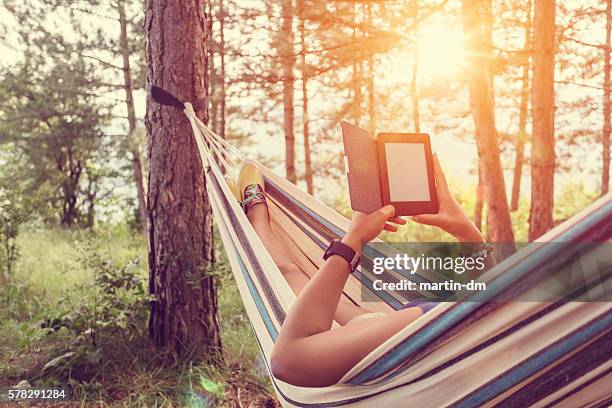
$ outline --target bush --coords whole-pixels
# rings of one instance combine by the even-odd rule
[[[122,344],[145,342],[149,298],[142,277],[139,259],[133,259],[122,265],[102,254],[97,239],[93,238],[86,241],[80,250],[79,266],[93,275],[93,281],[80,285],[60,300],[56,306],[49,309],[51,312],[44,318],[41,326],[51,332],[63,330],[68,332],[72,340],[63,350],[44,366],[41,375],[45,377],[52,376],[62,380],[70,380],[76,375],[77,379],[88,381],[98,373],[99,366],[106,355]]]
[[[14,266],[19,254],[16,242],[20,227],[30,215],[30,206],[24,196],[17,191],[10,185],[11,181],[12,180],[0,179],[0,284],[6,284],[13,278]]]

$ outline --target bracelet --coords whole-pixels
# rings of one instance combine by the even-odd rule
[[[481,244],[480,244],[476,251],[473,252],[468,254],[461,252],[459,253],[459,257],[464,258],[486,258],[490,255],[495,251],[495,249],[492,244],[488,243],[483,243]]]

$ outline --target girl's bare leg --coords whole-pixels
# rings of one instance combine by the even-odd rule
[[[274,346],[271,358],[271,366],[274,376],[293,385],[304,386],[328,386],[336,383],[356,364],[377,347],[407,325],[423,314],[420,308],[411,308],[390,313],[377,319],[364,321],[331,330],[335,311],[350,273],[348,262],[338,256],[331,256],[303,289],[282,325],[281,331]],[[393,219],[393,208],[386,207],[372,214],[358,214],[354,216],[351,228],[342,242],[357,250],[363,243],[370,240],[384,228],[392,231],[396,228],[386,224],[386,220],[402,224],[403,220]]]
[[[247,216],[253,227],[285,278],[296,295],[300,293],[309,281],[309,277],[298,267],[285,243],[281,241],[271,227],[266,206],[258,204],[249,209]],[[341,326],[347,323],[355,317],[370,312],[344,299],[339,302],[334,318]]]
[[[337,257],[331,257],[310,281],[301,293],[283,324],[280,335],[274,347],[271,362],[272,372],[276,378],[294,385],[303,386],[327,386],[337,383],[344,374],[373,350],[422,314],[421,308],[412,308],[393,312],[379,318],[356,323],[331,330],[335,310],[347,279],[350,273],[346,261]]]

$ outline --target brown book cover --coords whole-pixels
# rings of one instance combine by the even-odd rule
[[[380,171],[378,161],[378,149],[376,139],[366,130],[353,125],[343,120],[341,124],[342,129],[346,171],[349,187],[350,202],[352,210],[368,213],[375,211],[382,207],[383,203],[380,182]]]

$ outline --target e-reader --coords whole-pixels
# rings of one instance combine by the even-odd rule
[[[345,160],[351,206],[352,210],[369,213],[389,204],[395,207],[397,216],[438,213],[438,202],[433,170],[433,158],[428,134],[400,133],[380,133],[376,139],[367,131],[343,121],[342,126]]]
[[[381,188],[383,205],[390,204],[394,206],[398,215],[434,214],[438,212],[438,201],[434,173],[433,160],[429,135],[421,133],[380,133],[377,138],[378,156],[380,171]]]

